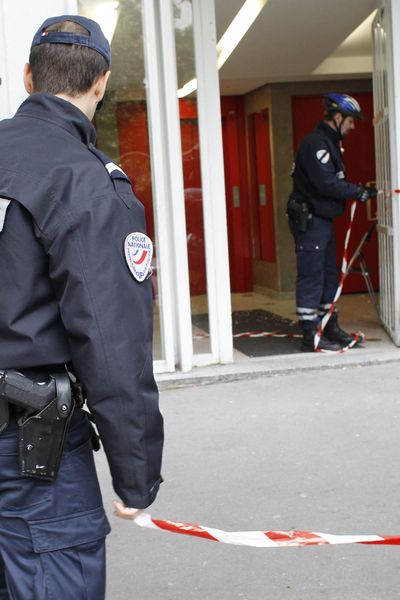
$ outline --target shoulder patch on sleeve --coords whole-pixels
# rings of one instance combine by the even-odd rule
[[[139,282],[144,281],[151,273],[151,264],[153,252],[153,245],[151,239],[143,233],[137,232],[129,233],[125,239],[124,246],[125,258],[129,269],[134,278]]]
[[[316,152],[316,156],[319,162],[323,163],[321,164],[325,164],[329,161],[330,157],[330,154],[328,150],[326,149],[321,149]]]
[[[105,164],[105,167],[110,175],[111,176],[114,171],[118,171],[127,177],[126,173],[122,170],[119,166],[112,162],[107,162],[109,163]]]
[[[7,209],[10,203],[10,200],[5,198],[0,198],[0,232],[2,231],[4,227],[4,223],[6,215]]]

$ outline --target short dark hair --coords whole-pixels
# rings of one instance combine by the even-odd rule
[[[29,58],[32,75],[33,91],[54,94],[64,94],[74,97],[78,96],[88,91],[99,76],[103,74],[109,69],[104,57],[94,49],[79,45],[71,44],[44,43],[32,47]],[[45,31],[64,31],[78,33],[82,35],[89,35],[88,31],[78,23],[66,20],[48,27]]]
[[[329,121],[334,121],[334,118],[335,114],[339,113],[341,114],[339,110],[335,110],[329,109],[330,110],[325,110],[324,115],[324,120]]]

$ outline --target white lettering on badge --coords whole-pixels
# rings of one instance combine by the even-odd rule
[[[129,269],[134,278],[138,281],[141,282],[145,280],[151,272],[151,264],[153,253],[153,245],[151,239],[145,234],[138,232],[132,232],[125,238],[124,247],[125,258]]]

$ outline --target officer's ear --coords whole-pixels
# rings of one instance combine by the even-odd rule
[[[344,116],[339,112],[336,112],[333,116],[333,120],[334,120],[338,128],[342,124],[344,120]]]
[[[111,73],[109,70],[99,75],[94,84],[94,88],[93,89],[97,102],[100,102],[103,98],[105,93],[108,80]]]
[[[24,85],[27,92],[30,96],[32,94],[33,90],[32,71],[29,63],[26,63],[24,69]]]

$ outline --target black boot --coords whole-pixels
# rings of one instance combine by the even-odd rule
[[[328,322],[324,330],[324,334],[327,339],[332,342],[338,343],[343,347],[347,346],[354,341],[354,337],[339,327],[338,324],[337,319],[331,318]]]
[[[340,344],[330,340],[325,337],[325,335],[322,335],[317,346],[316,350],[324,351],[328,352],[337,352],[343,348]],[[301,348],[302,352],[314,352],[314,342],[316,330],[312,330],[308,331],[303,331],[303,340]]]

